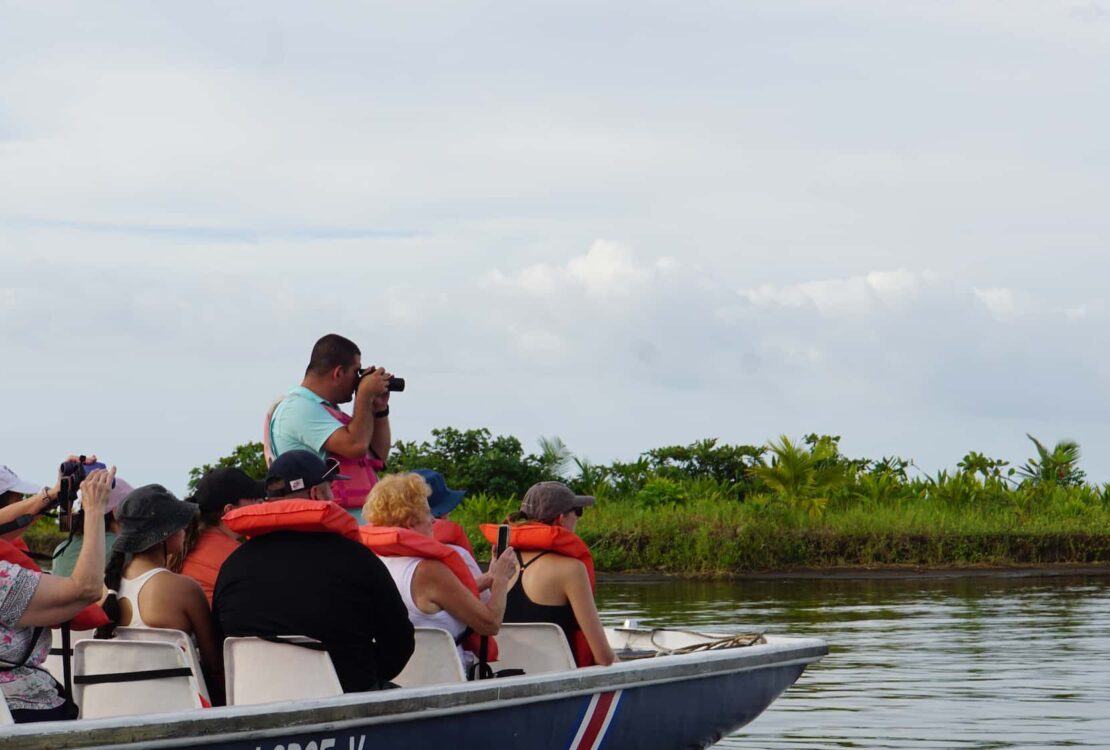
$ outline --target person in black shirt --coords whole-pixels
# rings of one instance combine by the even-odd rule
[[[304,635],[321,641],[329,653],[345,693],[381,689],[404,668],[414,649],[414,633],[406,608],[384,564],[366,546],[335,533],[278,531],[249,539],[227,558],[219,573],[214,592],[213,614],[223,636]],[[266,478],[271,497],[330,500],[330,476],[334,476],[335,465],[327,466],[319,457],[306,451],[290,451],[275,460]]]

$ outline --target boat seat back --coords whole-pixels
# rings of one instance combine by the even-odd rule
[[[330,657],[318,641],[301,636],[281,636],[282,643],[255,637],[230,637],[225,639],[223,652],[227,705],[244,705],[342,695],[343,691]]]
[[[526,674],[533,674],[572,670],[577,666],[563,631],[559,626],[549,623],[503,623],[496,637],[499,651],[499,661],[492,665],[495,671],[500,669],[515,668],[523,669]]]
[[[414,629],[415,641],[415,649],[406,666],[393,682],[403,687],[411,687],[440,684],[461,683],[466,681],[456,644],[448,631],[438,628],[419,627]]]
[[[0,727],[14,724],[14,721],[7,704],[6,698],[1,690],[0,693]]]
[[[211,702],[210,697],[200,664],[198,654],[192,638],[183,631],[174,629],[141,627],[116,627],[115,632],[116,639],[131,641],[166,642],[175,644],[182,650],[191,669],[201,695],[205,701]]]
[[[58,683],[64,683],[61,630],[57,630],[52,633],[52,643],[50,653],[44,661],[42,667],[51,674]],[[71,631],[70,640],[71,648],[80,640],[93,639],[95,630],[82,630],[80,631]]]
[[[197,685],[185,655],[179,647],[171,643],[112,640],[85,640],[74,644],[74,698],[80,709],[80,718],[95,718],[168,712],[201,708]],[[83,684],[84,679],[98,677],[111,681]]]

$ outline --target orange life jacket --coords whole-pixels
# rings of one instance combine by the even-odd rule
[[[371,489],[378,481],[377,472],[385,467],[384,461],[371,457],[368,453],[361,457],[353,459],[330,453],[328,455],[339,463],[339,474],[350,477],[348,480],[332,480],[332,491],[335,503],[345,508],[362,508]],[[264,457],[268,467],[275,458],[272,444],[271,427],[273,415],[284,396],[273,403],[267,413],[263,431]],[[351,421],[352,417],[341,410],[321,402],[324,409],[341,424],[345,426]]]
[[[200,584],[211,607],[214,593],[214,587],[220,569],[225,560],[236,550],[239,544],[237,540],[230,538],[217,528],[208,528],[201,533],[195,545],[187,554],[182,565],[181,574],[194,579]]]
[[[474,552],[470,542],[462,526],[459,524],[448,519],[435,519],[433,525],[433,532],[436,540],[444,544],[451,544],[464,548],[473,556]]]
[[[249,538],[279,531],[324,532],[336,533],[354,541],[360,541],[359,528],[353,516],[333,502],[298,498],[282,500],[275,500],[234,509],[223,516],[222,520],[232,531]]]
[[[92,630],[108,623],[109,619],[99,604],[91,604],[82,610],[69,621],[70,629],[75,630]],[[13,544],[5,540],[0,539],[0,560],[6,561],[25,569],[41,573],[41,568],[22,551]]]
[[[359,528],[362,543],[380,556],[394,557],[401,556],[438,560],[446,565],[454,575],[475,597],[480,599],[478,588],[472,573],[458,552],[437,540],[406,528],[366,525]],[[475,654],[479,653],[481,636],[468,629],[461,643],[464,649]],[[487,661],[495,661],[499,658],[496,640],[488,636]]]
[[[594,564],[587,545],[574,533],[561,527],[537,522],[529,522],[510,526],[509,545],[518,551],[539,550],[546,550],[577,559],[582,562],[586,569],[592,591],[596,592],[596,582]],[[571,645],[576,663],[579,667],[591,666],[596,663],[592,651],[580,627],[573,634]],[[480,531],[491,544],[496,544],[499,526],[494,524],[481,524]]]

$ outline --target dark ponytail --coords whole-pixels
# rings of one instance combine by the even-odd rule
[[[182,562],[196,546],[203,531],[209,528],[219,527],[223,513],[223,506],[213,510],[205,512],[202,507],[200,512],[192,517],[187,527],[181,558]],[[200,505],[195,496],[190,496],[185,500]]]
[[[509,524],[525,522],[531,520],[529,516],[524,512],[519,510],[510,513],[502,523]]]
[[[97,629],[94,637],[98,639],[109,639],[113,637],[116,628],[120,623],[121,615],[118,590],[121,583],[126,557],[125,553],[118,552],[112,554],[106,566],[105,579],[105,584],[109,592],[101,606],[110,621]]]

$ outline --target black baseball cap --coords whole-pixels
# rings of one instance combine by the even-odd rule
[[[338,473],[339,463],[335,458],[322,459],[314,453],[304,450],[292,450],[280,455],[271,465],[266,477],[269,498],[274,498],[305,490],[328,481],[349,479],[349,477]],[[282,484],[275,489],[274,487],[278,482]]]
[[[239,467],[220,467],[206,472],[198,482],[192,500],[198,504],[202,512],[211,512],[221,510],[227,504],[235,505],[242,500],[264,499],[266,497],[265,484],[261,481],[253,479]]]

